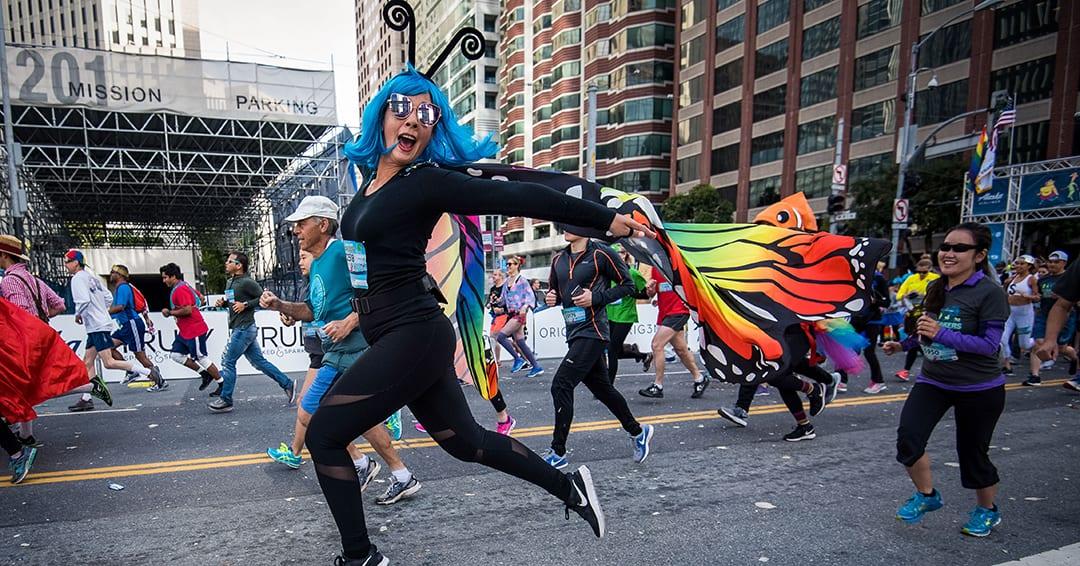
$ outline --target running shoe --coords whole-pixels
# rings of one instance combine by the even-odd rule
[[[402,435],[401,410],[397,409],[385,422],[385,425],[394,440],[401,440]]]
[[[905,369],[899,371],[894,374],[899,380],[904,382],[908,382],[910,378],[910,374],[909,370]]]
[[[1052,369],[1054,365],[1054,360],[1047,360],[1049,361],[1045,361],[1040,364],[1040,369],[1047,370]]]
[[[89,411],[94,409],[94,405],[92,400],[85,400],[81,399],[74,404],[68,407],[69,412],[80,412]]]
[[[288,384],[283,389],[286,396],[288,400],[288,406],[294,406],[296,401],[296,386],[295,381],[290,379]]]
[[[526,360],[521,369],[523,371],[527,371],[532,369],[533,367],[531,363]]]
[[[702,397],[709,384],[710,380],[708,376],[703,374],[703,377],[701,381],[693,381],[693,391],[690,398],[697,399]]]
[[[382,495],[376,498],[376,503],[380,505],[390,505],[396,503],[402,499],[410,497],[420,490],[422,486],[414,476],[406,483],[402,483],[394,479],[386,492]]]
[[[634,450],[634,459],[636,463],[641,463],[646,459],[650,452],[650,443],[654,433],[654,428],[651,424],[646,424],[641,426],[642,432],[633,438]]]
[[[869,386],[864,389],[863,392],[869,394],[877,394],[887,389],[887,386],[883,383],[872,382]]]
[[[152,366],[149,378],[155,383],[161,383],[165,381],[161,373],[159,368],[156,366]]]
[[[841,374],[835,372],[831,374],[833,378],[832,382],[826,385],[826,392],[824,397],[826,406],[827,405],[833,402],[838,392],[838,385],[842,383]]]
[[[654,383],[645,388],[638,391],[639,395],[650,398],[663,398],[663,389]]]
[[[300,456],[293,453],[290,447],[282,441],[277,449],[269,448],[266,452],[269,457],[276,462],[281,463],[291,469],[297,469],[302,465],[302,460]]]
[[[1010,376],[1014,375],[1014,371],[1013,368],[1009,367],[1004,367],[1003,370],[1003,374],[1009,376]]]
[[[139,373],[129,370],[128,369],[125,373],[124,379],[122,380],[121,385],[127,385],[130,383],[139,379]]]
[[[95,375],[90,381],[93,387],[90,393],[91,395],[100,399],[108,406],[112,406],[113,404],[111,394],[101,375]]]
[[[988,509],[977,505],[970,513],[969,519],[965,525],[961,528],[961,532],[966,535],[977,537],[984,537],[989,535],[994,527],[1000,524],[1002,519],[997,505],[992,509]]]
[[[654,356],[652,353],[648,353],[643,361],[643,372],[648,372],[654,360]]]
[[[802,425],[797,425],[793,431],[783,436],[784,440],[790,442],[795,442],[817,438],[813,425],[809,423]]]
[[[537,377],[545,373],[545,370],[541,367],[534,367],[528,372],[527,377],[530,378]]]
[[[839,393],[847,393],[848,391],[848,385],[842,381],[836,385],[836,391]]]
[[[809,413],[812,417],[820,414],[824,409],[827,403],[829,388],[824,384],[816,382],[812,384],[813,388],[811,392],[807,394],[809,402]]]
[[[914,495],[907,500],[906,503],[899,508],[896,514],[896,518],[910,524],[916,523],[921,520],[925,514],[942,508],[943,502],[940,492],[935,489],[931,495],[926,495],[916,491]]]
[[[747,411],[737,406],[729,408],[723,406],[717,411],[720,416],[740,427],[747,427],[749,415]]]
[[[220,397],[223,387],[223,382],[217,383],[217,387],[214,391],[209,394],[210,397]]]
[[[361,485],[360,489],[361,493],[367,489],[370,484],[377,476],[381,468],[380,464],[372,458],[368,458],[368,463],[365,469],[356,466],[356,471]]]
[[[380,552],[373,548],[366,557],[359,559],[353,559],[347,558],[342,555],[336,556],[334,560],[334,566],[388,566],[391,562]]]
[[[219,397],[207,404],[210,411],[214,413],[222,413],[231,412],[233,409],[233,404]]]
[[[606,531],[605,517],[600,505],[592,479],[590,470],[584,465],[569,475],[573,489],[566,503],[566,518],[569,519],[569,512],[572,510],[588,522],[594,533],[599,538],[603,538]]]
[[[423,425],[421,423],[417,422],[416,421],[414,428],[418,431],[423,433],[427,432]]]
[[[21,483],[30,471],[36,457],[37,449],[33,447],[27,446],[22,449],[18,458],[12,458],[9,462],[9,468],[12,474],[11,483],[16,484]]]
[[[36,448],[44,447],[44,443],[35,438],[33,435],[25,437],[19,436],[18,439],[21,445]]]
[[[155,383],[148,388],[147,389],[148,392],[158,392],[163,391],[169,387],[168,382],[163,379],[156,383]]]
[[[516,373],[522,370],[527,362],[526,360],[519,358],[514,361],[510,370],[510,373]]]
[[[206,370],[205,369],[198,371],[201,378],[201,382],[199,387],[199,391],[205,390],[214,379],[213,376]]]
[[[1080,378],[1074,378],[1076,379],[1069,380],[1064,382],[1063,385],[1064,388],[1080,392]]]
[[[1040,376],[1032,375],[1028,379],[1023,382],[1022,381],[1022,385],[1027,386],[1041,386],[1042,384]]]
[[[759,384],[757,389],[754,396],[768,396],[770,393],[768,385],[763,383],[764,384]]]
[[[568,460],[565,454],[560,456],[550,449],[545,452],[543,459],[551,466],[559,470],[566,468],[568,465]]]
[[[677,359],[677,355],[673,353],[671,354],[665,354],[665,361],[668,363],[674,363]]]
[[[504,422],[497,422],[497,433],[505,436],[509,436],[516,426],[516,422],[511,415],[508,414],[508,419]]]

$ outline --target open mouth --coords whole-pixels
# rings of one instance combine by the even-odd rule
[[[399,148],[406,153],[408,153],[412,151],[416,144],[416,138],[408,134],[400,134],[397,139]]]

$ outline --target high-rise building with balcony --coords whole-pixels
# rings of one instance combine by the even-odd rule
[[[407,61],[407,38],[405,32],[396,32],[387,27],[382,17],[383,2],[375,0],[356,0],[355,6],[358,76],[358,102],[362,112],[364,107],[379,88],[394,75],[404,69]]]

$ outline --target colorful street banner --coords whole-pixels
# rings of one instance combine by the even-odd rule
[[[969,190],[976,190],[977,186],[977,180],[982,167],[983,157],[987,142],[987,134],[985,126],[982,131],[976,147],[972,153],[972,157],[968,173],[965,178],[965,188]]]
[[[1008,201],[1009,179],[1007,178],[999,178],[994,180],[989,190],[980,193],[976,191],[973,197],[974,199],[972,210],[973,216],[1000,214],[1006,211]]]
[[[1080,206],[1080,169],[1068,169],[1058,171],[1026,175],[1022,177],[1019,207],[1021,211],[1027,211],[1051,208]]]

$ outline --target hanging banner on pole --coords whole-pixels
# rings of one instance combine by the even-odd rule
[[[985,225],[991,230],[992,238],[992,242],[988,254],[989,265],[993,266],[1000,262],[1005,261],[1004,254],[1005,223],[989,223]]]
[[[981,193],[975,192],[972,207],[972,216],[999,214],[1004,213],[1008,203],[1009,177],[995,179],[989,189]]]
[[[1051,208],[1080,206],[1080,169],[1068,169],[1057,171],[1024,175],[1021,180],[1020,211],[1027,211]]]

